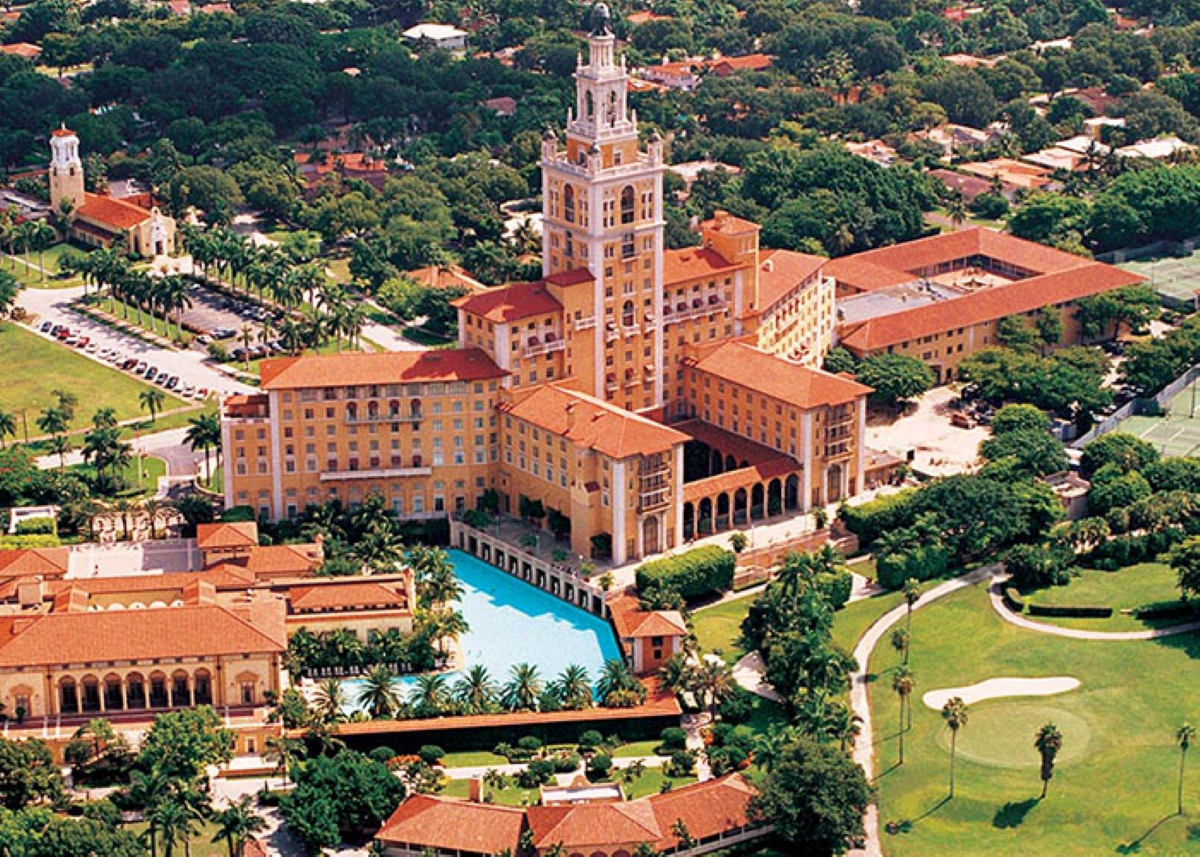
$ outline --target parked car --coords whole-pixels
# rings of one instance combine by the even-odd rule
[[[39,330],[44,333],[50,332],[54,326],[52,321],[45,321],[39,326]]]
[[[136,358],[127,358],[120,363],[121,369],[128,371],[136,371],[139,363]]]
[[[178,376],[172,376],[166,381],[165,385],[166,389],[171,390],[175,390],[179,384],[179,380]]]
[[[89,354],[96,354],[98,351],[98,344],[93,342],[86,345],[84,350]]]

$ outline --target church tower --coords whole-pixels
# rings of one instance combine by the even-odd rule
[[[53,132],[50,140],[52,157],[49,172],[49,188],[51,205],[56,212],[60,210],[61,200],[69,200],[74,211],[78,210],[85,202],[85,191],[83,167],[79,153],[79,139],[73,131],[61,127]]]
[[[636,113],[628,107],[629,76],[622,57],[618,63],[608,7],[600,2],[594,9],[586,63],[581,60],[575,73],[577,102],[568,117],[564,150],[554,132],[548,131],[542,144],[543,196],[543,276],[553,281],[557,274],[588,272],[590,277],[571,276],[571,291],[582,290],[587,294],[562,296],[572,343],[572,373],[586,391],[633,411],[649,411],[663,406],[663,331],[660,321],[663,293],[664,218],[662,206],[663,144],[656,134],[643,151],[639,143]]]

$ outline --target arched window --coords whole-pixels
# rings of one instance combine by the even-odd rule
[[[615,91],[609,93],[609,100],[607,114],[607,120],[609,125],[612,126],[616,124],[617,118],[617,95]]]
[[[576,214],[575,207],[575,194],[573,186],[566,184],[563,194],[563,215],[564,219],[570,222],[574,222]]]
[[[595,111],[594,97],[592,92],[588,91],[585,96],[586,113],[587,119],[593,119]]]
[[[635,322],[635,309],[632,301],[625,301],[622,310],[622,322],[623,326],[630,327],[634,326]]]
[[[634,222],[635,218],[635,192],[633,186],[626,186],[621,190],[620,200],[621,224],[630,224]]]

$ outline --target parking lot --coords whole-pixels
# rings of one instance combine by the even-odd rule
[[[200,335],[200,345],[206,345],[213,340],[232,340],[239,335],[243,327],[249,325],[253,331],[252,335],[256,345],[260,338],[260,330],[264,321],[276,322],[282,314],[261,307],[249,301],[225,295],[210,289],[199,283],[191,283],[188,289],[188,296],[193,304],[182,312],[182,320],[185,327]]]

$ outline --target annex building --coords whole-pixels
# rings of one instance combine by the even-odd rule
[[[52,155],[49,173],[49,188],[52,211],[66,215],[68,237],[90,247],[110,247],[116,244],[122,246],[130,253],[144,257],[174,254],[176,244],[176,225],[174,219],[160,212],[148,193],[122,200],[107,194],[92,193],[85,190],[85,180],[78,135],[64,127],[53,131],[50,142]]]
[[[961,359],[983,348],[997,345],[996,326],[1006,316],[1023,316],[1030,319],[1043,308],[1060,314],[1064,325],[1060,345],[1079,344],[1081,336],[1075,312],[1079,299],[1143,282],[1144,278],[1132,272],[987,229],[972,228],[844,257],[829,261],[824,269],[837,285],[837,342],[861,359],[881,353],[900,353],[922,360],[933,368],[939,384],[954,380]]]
[[[827,259],[759,248],[757,225],[721,212],[700,227],[703,246],[666,251],[662,207],[663,143],[639,144],[636,117],[627,105],[628,73],[614,56],[614,37],[604,25],[589,35],[589,58],[576,71],[577,99],[563,143],[548,133],[541,150],[545,188],[542,280],[477,291],[458,300],[459,348],[433,351],[295,357],[263,361],[260,393],[224,400],[225,503],[250,507],[263,518],[285,518],[333,498],[353,507],[371,493],[381,494],[400,518],[448,517],[475,508],[486,491],[497,493],[502,511],[513,516],[537,508],[568,537],[572,552],[622,563],[677,546],[687,539],[851,497],[873,481],[863,443],[868,387],[815,369],[834,340],[834,281],[824,273]]]

